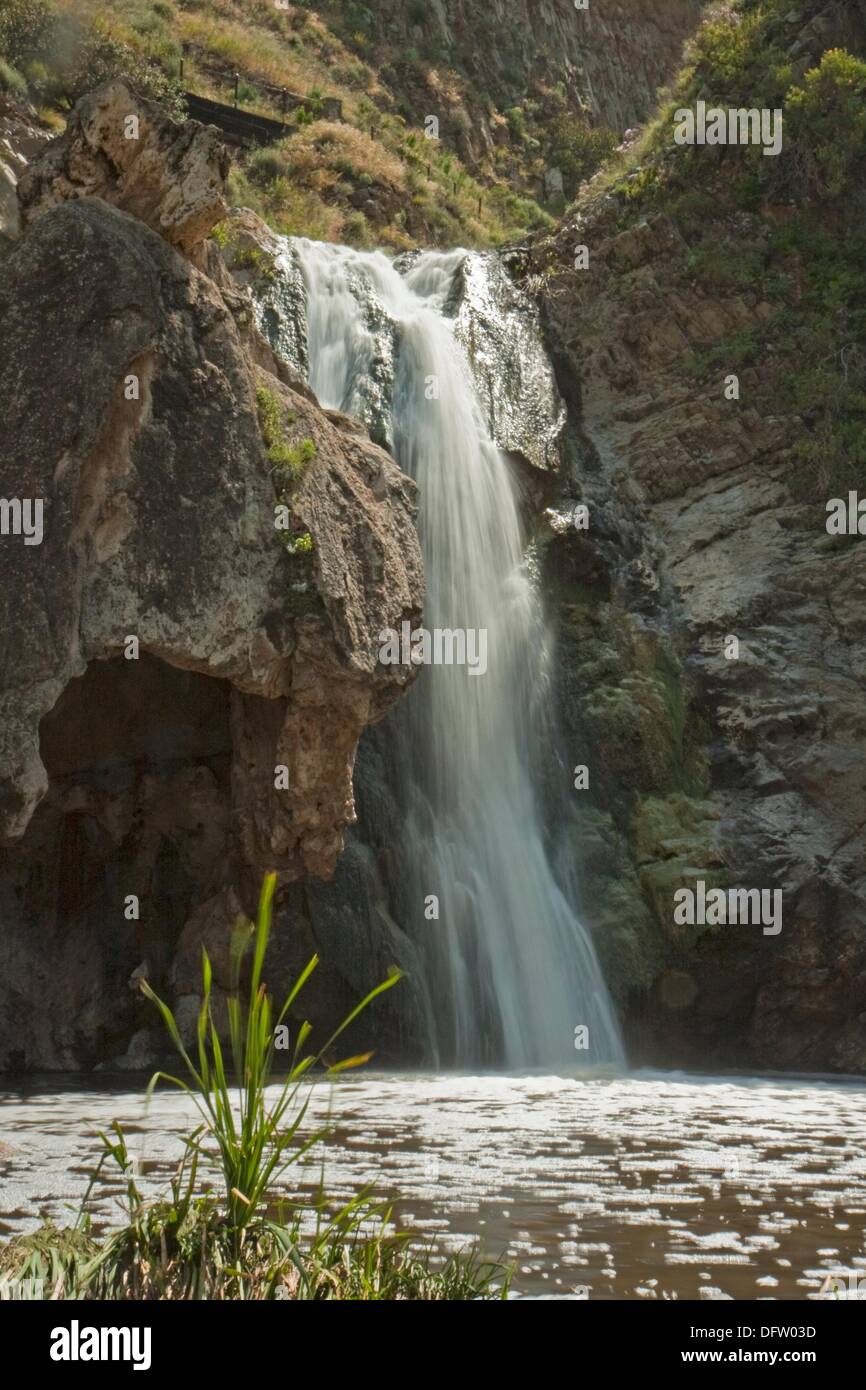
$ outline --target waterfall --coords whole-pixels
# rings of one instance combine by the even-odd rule
[[[466,665],[429,665],[390,720],[404,835],[398,857],[412,919],[402,924],[429,954],[438,1059],[459,1065],[502,1064],[511,1068],[624,1062],[618,1029],[592,943],[553,872],[536,787],[550,754],[545,745],[549,640],[526,546],[511,465],[492,439],[474,390],[469,364],[444,310],[467,252],[428,252],[393,263],[384,256],[298,239],[286,244],[286,256],[305,287],[309,381],[322,405],[362,417],[419,485],[419,528],[428,587],[424,628],[487,633],[487,670],[473,675]],[[576,1029],[588,1028],[588,1050],[576,1050]],[[425,902],[438,899],[438,919],[426,920]]]

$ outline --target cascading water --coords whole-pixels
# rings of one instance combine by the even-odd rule
[[[299,240],[287,244],[286,260],[305,287],[309,382],[323,405],[362,417],[420,487],[419,525],[428,589],[424,627],[487,633],[487,669],[473,674],[467,665],[430,665],[392,718],[404,828],[399,872],[413,884],[405,899],[416,905],[418,929],[431,956],[437,1058],[461,1065],[500,1063],[512,1068],[624,1061],[618,1030],[591,941],[557,881],[547,851],[535,786],[546,757],[542,736],[548,636],[529,566],[510,464],[491,438],[476,397],[467,360],[443,311],[467,252],[431,252],[409,259],[403,274],[383,255]],[[439,900],[438,920],[426,921],[423,904],[433,895]],[[575,1050],[575,1029],[588,1027],[589,1048]]]

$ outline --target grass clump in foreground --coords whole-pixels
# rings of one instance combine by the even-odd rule
[[[34,1234],[15,1237],[0,1248],[0,1273],[6,1279],[42,1281],[42,1296],[57,1299],[348,1299],[352,1300],[504,1298],[509,1278],[500,1267],[482,1263],[474,1255],[454,1257],[434,1272],[427,1257],[411,1252],[404,1236],[389,1233],[389,1213],[363,1193],[335,1209],[321,1190],[310,1203],[274,1199],[279,1179],[325,1137],[325,1131],[300,1132],[310,1099],[303,1079],[367,1005],[401,978],[397,971],[364,998],[317,1053],[303,1053],[311,1030],[307,1022],[299,1027],[291,1055],[277,1048],[292,1005],[317,964],[315,956],[298,978],[277,1016],[261,976],[270,929],[276,875],[265,879],[256,925],[240,920],[232,942],[233,987],[228,997],[228,1060],[212,1013],[212,965],[203,951],[202,996],[194,1045],[187,1049],[171,1010],[145,982],[141,988],[157,1007],[183,1063],[184,1076],[156,1072],[148,1087],[148,1100],[161,1080],[177,1087],[193,1099],[201,1121],[184,1139],[184,1153],[164,1200],[148,1203],[139,1189],[124,1134],[118,1122],[100,1136],[104,1148],[73,1229],[45,1226]],[[97,1238],[85,1213],[89,1196],[106,1163],[116,1164],[124,1176],[127,1224]],[[199,1169],[216,1167],[223,1190],[199,1191]],[[276,1061],[291,1056],[288,1075],[267,1095]],[[241,997],[241,968],[251,943],[253,947],[247,999]],[[329,1065],[330,1076],[366,1062],[370,1053]]]

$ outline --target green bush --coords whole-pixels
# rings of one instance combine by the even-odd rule
[[[375,16],[372,9],[358,0],[349,0],[344,6],[339,23],[339,32],[346,36],[350,36],[357,31],[367,35],[371,34],[375,28]]]
[[[852,176],[856,173],[866,182],[866,63],[841,48],[825,51],[819,66],[806,73],[801,86],[791,88],[786,97],[786,134],[790,139],[799,170],[804,174],[810,192],[817,196],[839,197],[845,192]]]
[[[354,210],[345,217],[343,225],[343,237],[349,245],[362,249],[369,247],[373,244],[373,239],[368,221],[363,212]]]
[[[617,144],[617,138],[613,131],[600,127],[591,127],[580,118],[572,115],[560,115],[554,123],[551,129],[548,151],[548,163],[562,172],[564,192],[567,198],[573,198],[581,184],[591,177],[611,153]]]
[[[697,83],[710,83],[714,93],[724,92],[729,97],[755,85],[752,79],[755,65],[755,38],[762,21],[761,15],[737,16],[735,23],[727,15],[704,25],[700,30],[695,43],[695,75]]]
[[[0,90],[18,96],[25,96],[27,92],[27,81],[23,74],[4,60],[0,58]]]
[[[239,105],[256,105],[260,99],[260,93],[258,88],[251,82],[242,79],[237,86],[237,97]]]
[[[96,22],[91,28],[71,34],[67,51],[58,68],[54,82],[55,95],[62,96],[71,104],[103,82],[116,78],[125,79],[141,97],[162,103],[177,120],[186,120],[186,109],[182,89],[178,81],[127,43],[115,37],[103,23]]]
[[[30,87],[45,89],[50,85],[50,72],[46,64],[36,59],[31,59],[24,65],[24,74]]]
[[[262,148],[255,151],[251,156],[247,165],[249,177],[255,183],[261,186],[266,186],[286,174],[287,166],[284,154],[276,148]]]
[[[56,22],[56,13],[47,0],[0,0],[0,55],[16,67],[22,66],[26,59],[42,54],[52,35]]]
[[[763,280],[764,253],[727,238],[721,239],[710,237],[690,249],[685,258],[684,269],[688,274],[696,276],[706,285],[721,289],[746,288],[760,288]]]
[[[511,138],[517,143],[522,143],[527,139],[528,133],[525,112],[520,105],[509,108],[505,113]]]
[[[261,288],[274,284],[278,277],[278,269],[273,254],[254,246],[234,246],[233,251],[234,265],[240,269],[245,269],[249,271],[254,282]]]
[[[285,410],[277,396],[268,388],[259,386],[256,397],[260,429],[271,467],[278,484],[296,484],[315,455],[316,449],[314,442],[307,438],[295,444],[290,443],[285,434],[285,425],[295,419],[291,412]]]

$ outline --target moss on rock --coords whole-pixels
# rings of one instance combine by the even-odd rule
[[[656,919],[667,938],[679,946],[697,942],[700,936],[715,928],[694,926],[683,929],[674,922],[674,895],[679,888],[694,888],[699,878],[709,887],[723,886],[725,879],[723,861],[715,840],[714,829],[720,813],[711,803],[674,793],[665,798],[647,797],[639,802],[634,819],[634,840],[638,859],[640,884],[652,904]]]

